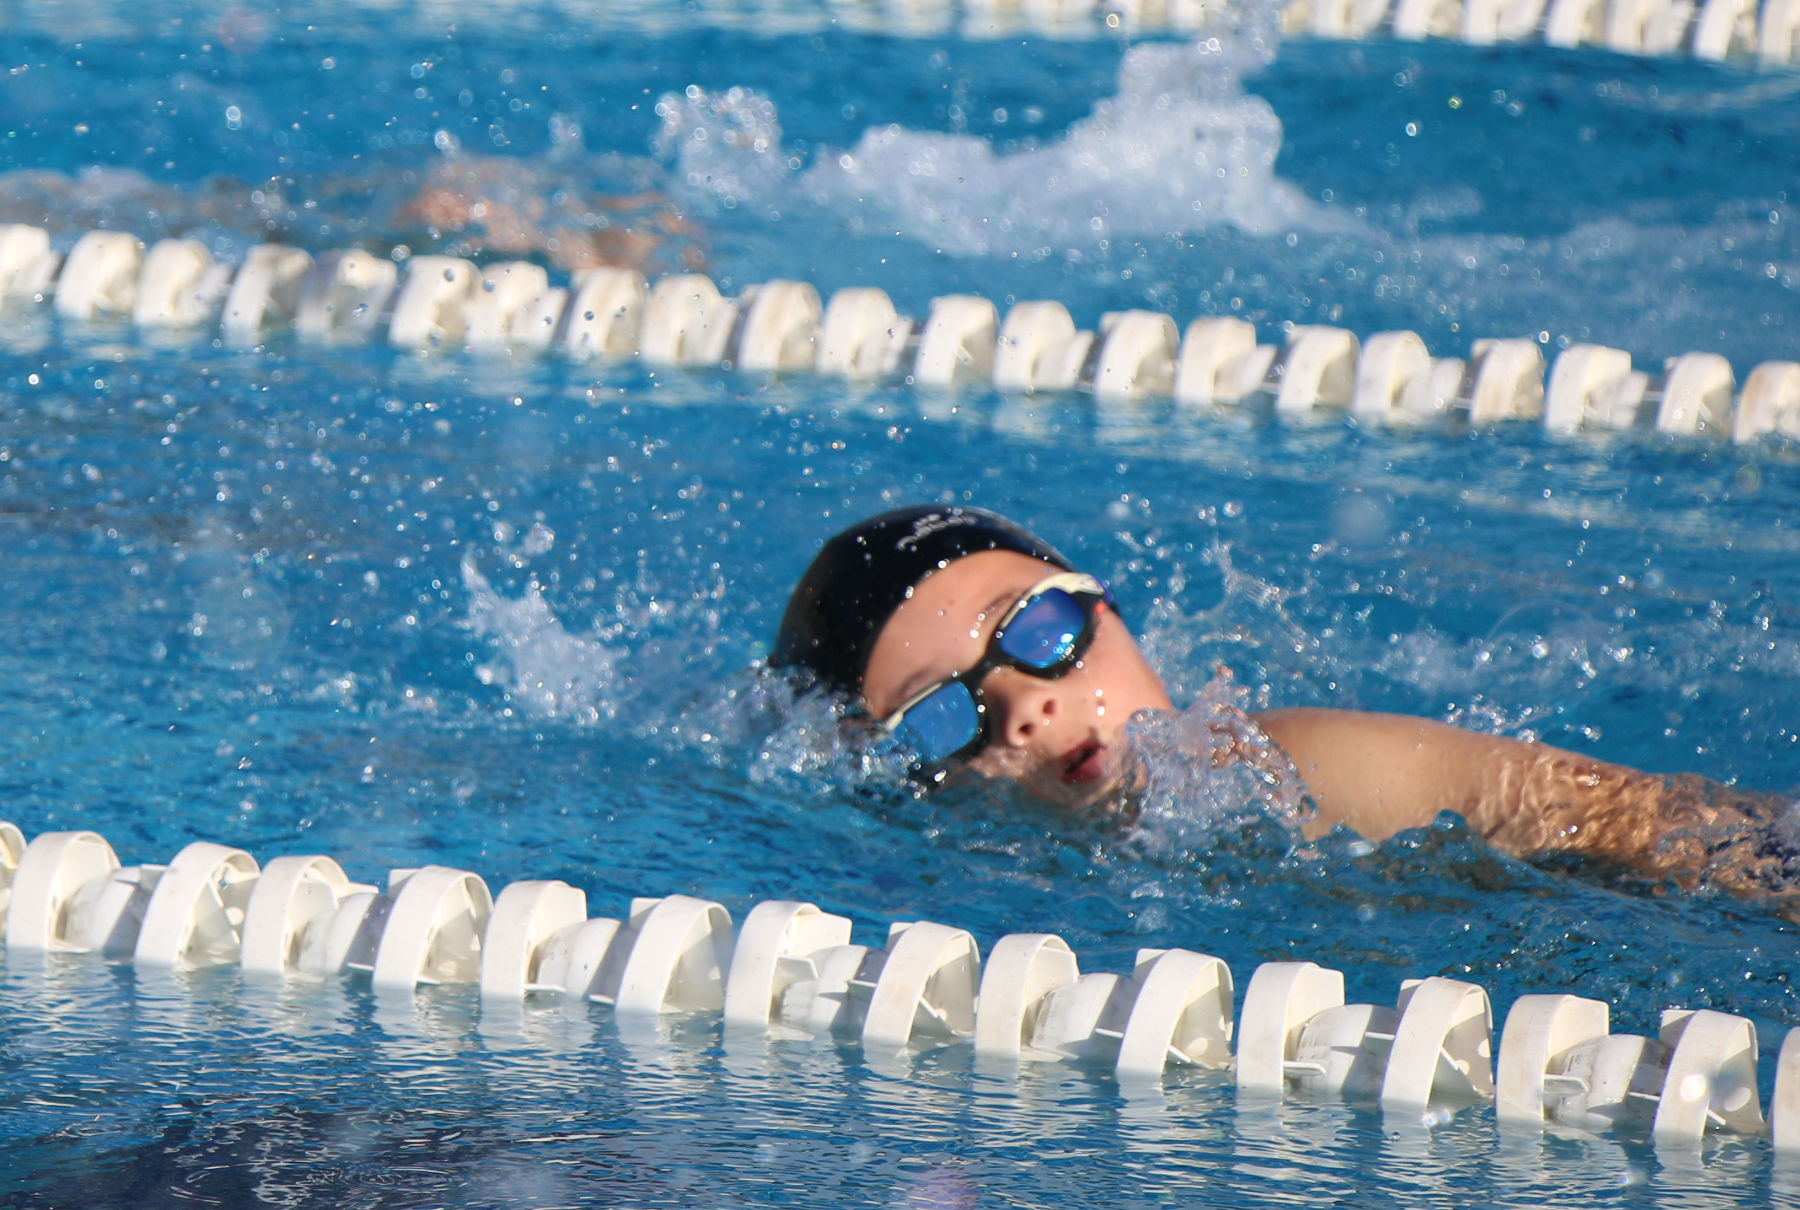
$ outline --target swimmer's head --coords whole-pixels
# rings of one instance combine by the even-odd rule
[[[1113,608],[1110,595],[1098,581],[1078,574],[1055,548],[1003,517],[975,508],[913,508],[882,514],[829,540],[793,593],[769,662],[774,667],[805,668],[819,685],[847,694],[916,752],[925,781],[940,781],[957,767],[1015,780],[1038,797],[1076,806],[1111,796],[1119,777],[1125,722],[1139,709],[1169,707],[1166,693]]]
[[[822,685],[854,696],[861,693],[864,674],[881,629],[923,579],[974,552],[1010,551],[1069,572],[1074,568],[1058,551],[1022,527],[988,510],[963,507],[912,507],[884,513],[845,530],[827,541],[793,592],[770,657],[770,666],[804,668]]]

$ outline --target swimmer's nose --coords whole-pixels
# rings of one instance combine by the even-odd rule
[[[990,711],[999,710],[997,734],[1002,746],[1014,749],[1028,749],[1041,742],[1054,730],[1062,710],[1061,697],[1057,682],[1038,679],[1007,669],[991,677],[983,689]]]

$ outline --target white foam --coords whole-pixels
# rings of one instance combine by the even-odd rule
[[[1300,828],[1316,812],[1292,763],[1246,713],[1249,693],[1222,667],[1186,708],[1174,711],[1145,711],[1134,717],[1127,729],[1129,758],[1143,773],[1134,797],[1140,823],[1153,843],[1193,844],[1216,836],[1219,828],[1232,829],[1251,822],[1274,822],[1298,842]]]
[[[624,650],[570,632],[553,614],[536,580],[530,581],[521,597],[503,597],[470,561],[462,564],[463,582],[470,595],[466,628],[477,637],[494,639],[494,657],[476,668],[483,682],[503,688],[515,706],[532,717],[590,723],[613,719],[618,711],[614,693]]]
[[[999,155],[985,138],[884,128],[867,132],[850,154],[817,165],[806,182],[813,197],[838,209],[864,211],[873,222],[890,222],[945,249],[985,255],[1092,247],[1100,240],[1123,235],[1189,231],[1224,224],[1255,235],[1330,223],[1330,216],[1273,173],[1283,136],[1280,121],[1265,100],[1244,94],[1227,59],[1204,46],[1148,45],[1132,48],[1121,67],[1119,90],[1052,144],[1026,151]]]
[[[799,161],[782,148],[778,114],[772,101],[744,88],[715,95],[697,87],[663,97],[657,108],[664,122],[658,148],[675,157],[677,175],[729,208],[756,203],[779,205],[793,192],[863,230],[892,229],[951,252],[975,255],[1049,255],[1104,246],[1113,236],[1188,231],[1223,225],[1256,235],[1296,229],[1347,229],[1345,215],[1311,202],[1273,172],[1282,141],[1281,123],[1267,102],[1242,90],[1242,73],[1263,56],[1269,42],[1246,35],[1187,44],[1147,44],[1130,48],[1121,65],[1118,90],[1059,138],[1041,147],[1001,154],[986,137],[888,126],[872,128],[847,153],[822,155],[805,173],[795,173]]]

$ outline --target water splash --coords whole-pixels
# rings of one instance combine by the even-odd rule
[[[734,209],[743,201],[778,197],[802,161],[782,150],[782,130],[774,103],[752,90],[735,86],[717,95],[692,84],[679,94],[665,94],[654,109],[662,124],[652,144],[658,155],[676,162],[677,175],[693,191],[712,198],[723,209]]]
[[[1128,759],[1138,767],[1140,782],[1134,797],[1139,822],[1152,848],[1214,840],[1222,834],[1275,825],[1286,843],[1298,841],[1301,827],[1317,815],[1301,778],[1286,754],[1252,721],[1245,708],[1250,691],[1235,682],[1229,670],[1220,668],[1188,708],[1177,711],[1146,711],[1133,718],[1127,729]]]
[[[1178,701],[1197,693],[1201,701],[1216,686],[1216,668],[1223,657],[1243,665],[1254,686],[1251,704],[1262,708],[1282,692],[1328,679],[1332,671],[1318,635],[1294,615],[1288,604],[1295,592],[1236,566],[1230,545],[1215,539],[1203,552],[1202,561],[1220,573],[1222,594],[1212,606],[1190,614],[1176,602],[1188,576],[1180,567],[1172,571],[1171,592],[1159,598],[1146,618],[1140,640],[1153,666],[1162,669],[1169,692]],[[1212,682],[1195,686],[1195,678],[1213,678]]]
[[[1342,224],[1273,174],[1282,139],[1281,122],[1266,101],[1242,92],[1238,61],[1214,39],[1195,45],[1142,45],[1126,53],[1117,91],[1054,143],[1013,154],[998,154],[987,139],[887,127],[868,131],[851,151],[817,166],[804,182],[810,196],[820,204],[853,215],[864,225],[896,226],[946,249],[975,255],[1039,254],[1092,247],[1121,236],[1152,236],[1224,225],[1255,235]]]
[[[1128,724],[1125,760],[1127,788],[1122,799],[1073,816],[1034,802],[1009,780],[963,776],[926,795],[907,779],[908,754],[889,739],[873,734],[842,699],[824,693],[796,693],[787,679],[758,668],[683,718],[688,740],[718,765],[750,754],[749,780],[800,802],[824,795],[853,797],[884,817],[948,839],[961,850],[990,849],[1043,839],[1042,824],[1107,845],[1122,844],[1135,858],[1152,857],[1164,865],[1225,846],[1237,851],[1285,854],[1300,840],[1300,829],[1316,812],[1292,763],[1243,710],[1248,694],[1223,668],[1186,710],[1142,712]]]
[[[788,676],[756,665],[725,678],[723,683],[694,700],[662,730],[669,743],[715,767],[742,767],[751,782],[797,799],[832,793],[884,788],[900,792],[905,785],[903,756],[893,747],[854,722],[849,704],[834,694],[800,691]]]
[[[477,638],[494,640],[495,656],[476,668],[482,683],[502,688],[516,707],[533,717],[590,724],[617,719],[620,706],[615,692],[625,651],[572,633],[555,617],[536,579],[528,580],[524,593],[515,599],[501,595],[471,561],[462,563],[463,582],[470,595],[466,628]]]
[[[1129,49],[1121,65],[1118,91],[1052,143],[1009,154],[998,153],[986,137],[886,126],[869,129],[848,152],[822,154],[808,170],[785,148],[774,102],[744,88],[713,94],[696,86],[663,97],[656,108],[663,121],[656,150],[675,161],[676,177],[727,209],[754,202],[778,205],[795,196],[836,215],[855,231],[899,229],[912,238],[964,255],[1048,255],[1091,249],[1121,235],[1158,235],[1224,225],[1258,235],[1294,228],[1334,229],[1348,226],[1342,216],[1313,204],[1273,173],[1282,140],[1282,125],[1267,101],[1243,91],[1242,76],[1272,53],[1272,35],[1244,34],[1185,44],[1144,44]]]
[[[725,676],[720,684],[681,683],[676,669],[693,670],[681,650],[660,652],[648,614],[585,635],[574,632],[557,616],[538,577],[528,574],[518,595],[506,595],[469,559],[460,568],[468,598],[464,629],[489,645],[489,657],[475,667],[477,679],[506,693],[507,708],[533,720],[581,727],[622,724],[656,749],[715,768],[738,768],[755,784],[797,801],[830,794],[876,795],[899,802],[911,796],[904,754],[891,742],[856,724],[849,704],[833,694],[797,692],[789,678],[756,665]],[[495,553],[516,571],[548,545],[536,526],[516,544]],[[637,586],[621,586],[618,609],[625,612]],[[662,655],[672,658],[665,677],[654,674],[652,666],[663,667]],[[685,613],[673,621],[692,624],[696,617]]]

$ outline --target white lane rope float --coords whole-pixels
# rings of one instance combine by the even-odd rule
[[[1284,0],[1277,15],[1284,35],[1344,41],[1389,37],[1401,41],[1444,40],[1479,46],[1532,42],[1559,48],[1590,48],[1625,54],[1739,62],[1782,70],[1800,59],[1800,0]],[[1233,8],[1243,8],[1248,0],[703,0],[678,6],[595,5],[577,0],[551,0],[531,6],[539,20],[554,12],[554,29],[636,29],[659,34],[697,24],[769,35],[841,29],[898,37],[956,36],[973,42],[1035,33],[1063,40],[1159,36],[1190,37],[1214,31]],[[114,34],[111,24],[88,25],[76,5],[57,6],[53,34],[68,41]],[[458,13],[461,28],[481,28],[484,12]],[[511,5],[490,6],[494,13],[511,14]]]
[[[851,921],[800,901],[758,902],[736,926],[722,904],[680,894],[633,899],[623,916],[589,918],[586,892],[559,880],[517,881],[495,896],[477,874],[436,865],[391,871],[385,888],[353,882],[330,856],[281,856],[262,866],[245,850],[198,840],[163,865],[124,866],[108,841],[93,831],[44,832],[29,842],[13,823],[0,823],[0,919],[9,965],[46,953],[87,953],[165,971],[238,966],[245,980],[322,980],[360,971],[389,1003],[429,984],[475,984],[483,1012],[512,1013],[529,998],[598,1003],[637,1021],[672,1013],[716,1015],[728,1033],[791,1042],[826,1036],[855,1041],[876,1060],[961,1043],[984,1070],[1017,1070],[1020,1064],[1077,1060],[1112,1071],[1123,1086],[1160,1082],[1172,1066],[1233,1070],[1240,1100],[1265,1103],[1292,1094],[1377,1101],[1385,1112],[1440,1114],[1491,1102],[1502,1131],[1647,1132],[1659,1150],[1693,1153],[1709,1134],[1770,1135],[1777,1163],[1800,1164],[1800,1027],[1788,1031],[1778,1057],[1768,1117],[1760,1106],[1758,1036],[1749,1019],[1709,1009],[1663,1011],[1654,1036],[1612,1033],[1608,1004],[1573,994],[1523,994],[1509,1009],[1495,1060],[1491,999],[1480,985],[1440,976],[1403,981],[1394,1005],[1346,1004],[1344,973],[1307,962],[1266,962],[1253,972],[1234,1022],[1235,979],[1222,959],[1181,948],[1140,950],[1130,973],[1082,972],[1077,955],[1054,933],[1003,935],[985,957],[969,931],[929,921],[892,924],[882,948],[853,943]]]
[[[421,254],[398,264],[355,248],[318,255],[282,245],[254,245],[238,266],[217,262],[201,241],[171,237],[148,246],[122,230],[90,230],[63,254],[40,227],[0,224],[0,325],[47,305],[64,322],[128,321],[147,331],[201,331],[214,325],[227,343],[251,347],[287,327],[301,340],[329,343],[383,339],[395,348],[512,355],[558,354],[574,361],[633,358],[656,367],[729,367],[761,373],[803,372],[866,381],[897,377],[929,389],[988,384],[1007,391],[1076,390],[1109,402],[1164,396],[1189,409],[1226,409],[1262,399],[1285,419],[1340,412],[1372,425],[1414,425],[1453,418],[1478,426],[1525,420],[1560,434],[1586,430],[1641,431],[1750,443],[1771,434],[1800,439],[1800,360],[1758,364],[1740,384],[1729,361],[1716,353],[1690,352],[1639,370],[1625,350],[1581,342],[1560,351],[1549,367],[1536,340],[1477,339],[1466,357],[1433,357],[1422,338],[1409,330],[1358,335],[1330,325],[1288,325],[1282,345],[1260,344],[1254,324],[1235,317],[1199,317],[1181,328],[1173,317],[1141,309],[1104,314],[1096,331],[1080,330],[1062,302],[1018,301],[1003,317],[990,299],[961,294],[933,298],[923,321],[901,315],[885,291],[870,287],[842,288],[825,303],[811,284],[777,279],[726,298],[709,277],[688,272],[650,281],[634,269],[588,269],[561,286],[541,267],[524,260],[481,265],[462,258]]]
[[[1561,49],[1596,48],[1624,54],[1655,56],[1688,56],[1706,61],[1750,60],[1770,68],[1788,67],[1800,56],[1800,5],[1793,0],[1668,0],[1289,0],[1282,13],[1283,32],[1354,41],[1384,34],[1403,40],[1446,39],[1481,46],[1534,40]]]

